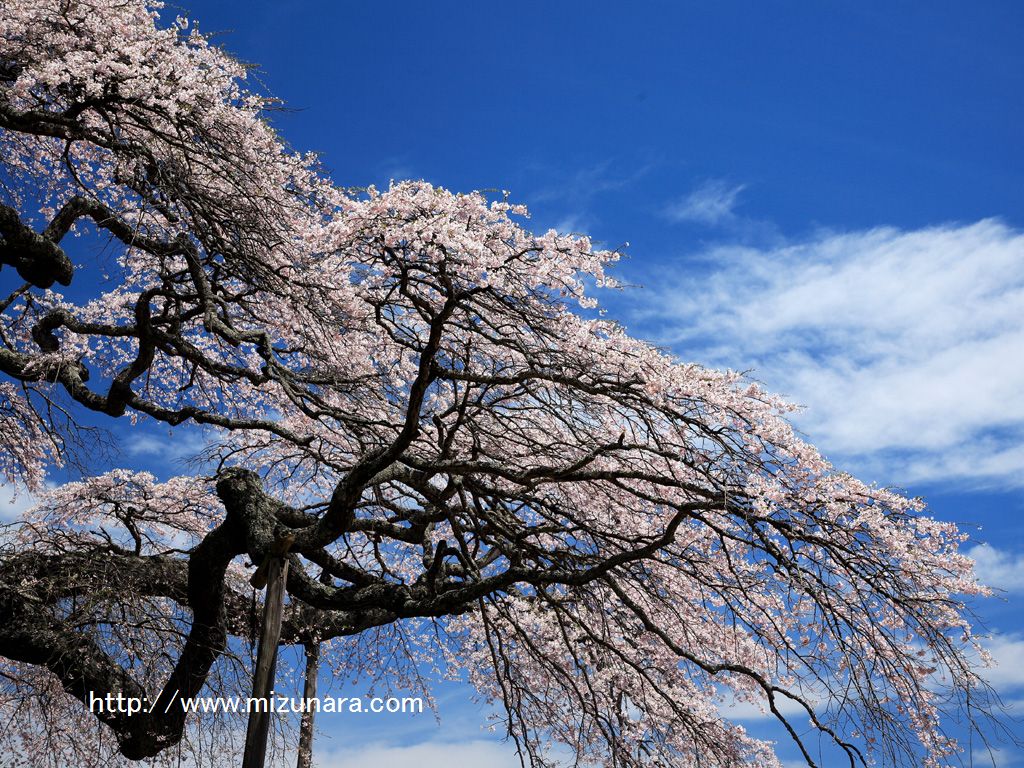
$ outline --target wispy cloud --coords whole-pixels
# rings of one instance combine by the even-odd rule
[[[585,208],[594,198],[611,191],[619,190],[632,184],[648,172],[650,166],[642,165],[624,173],[616,172],[610,159],[576,168],[566,173],[560,173],[553,169],[546,169],[550,181],[528,197],[533,202],[558,202],[567,203],[574,208]]]
[[[408,162],[407,158],[397,156],[384,159],[378,165],[379,171],[378,176],[382,181],[385,186],[392,181],[401,181],[419,178],[412,164]]]
[[[841,234],[825,233],[799,243],[768,248],[720,247],[667,271],[659,271],[653,291],[638,292],[633,327],[645,335],[674,346],[688,359],[752,372],[769,387],[808,407],[797,422],[828,453],[866,469],[881,483],[967,478],[986,483],[1019,486],[1024,482],[1024,317],[1024,235],[993,219],[972,224],[907,231],[885,228]]]
[[[721,180],[714,179],[706,181],[693,190],[689,195],[670,204],[665,209],[665,216],[670,220],[676,222],[693,222],[710,226],[715,226],[735,219],[734,210],[737,204],[740,193],[745,189],[745,185],[734,185]]]
[[[196,456],[209,446],[208,439],[201,432],[187,429],[179,429],[168,433],[160,434],[149,431],[135,431],[127,435],[121,445],[131,457],[156,459],[171,463],[181,463]]]
[[[16,486],[0,484],[0,524],[14,522],[35,503],[35,499],[23,485]]]
[[[1024,655],[1024,638],[1014,634],[996,634],[982,644],[993,658],[993,666],[987,669],[981,670],[981,673],[998,692],[1005,693],[1024,687],[1024,664],[1020,663]]]
[[[965,553],[975,561],[978,580],[989,587],[1011,593],[1024,591],[1024,555],[1011,553],[998,549],[986,543],[974,546]]]
[[[982,748],[976,748],[971,755],[971,764],[980,768],[1007,768],[1021,764],[1021,758],[1015,751],[1011,752],[1009,749],[992,747],[988,749]]]
[[[554,214],[553,228],[561,232],[578,232],[593,231],[600,224],[593,211],[597,199],[608,193],[630,187],[650,171],[653,165],[641,163],[625,171],[619,171],[612,160],[606,160],[567,171],[540,166],[533,170],[539,176],[547,179],[543,186],[526,194],[513,196],[520,202],[525,202],[539,211],[542,206]]]
[[[769,710],[767,699],[761,704],[736,699],[733,695],[726,693],[724,702],[717,707],[725,719],[732,721],[776,720],[776,715]],[[806,710],[799,702],[784,696],[778,696],[776,702],[776,707],[783,716],[794,721],[799,718],[807,716]],[[803,694],[803,699],[813,706],[820,705],[820,696]]]
[[[563,234],[576,233],[583,233],[587,228],[587,221],[585,217],[575,214],[568,214],[553,225],[553,229]]]

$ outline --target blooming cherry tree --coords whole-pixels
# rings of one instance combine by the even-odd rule
[[[617,256],[582,237],[528,231],[522,206],[411,182],[357,192],[338,189],[308,157],[291,152],[264,119],[273,102],[244,88],[245,69],[180,19],[161,24],[158,4],[141,0],[9,0],[0,7],[0,474],[35,490],[40,502],[5,540],[0,558],[0,656],[7,660],[4,694],[33,725],[7,738],[7,751],[25,750],[56,710],[100,721],[108,743],[128,761],[164,756],[197,733],[178,703],[204,692],[244,690],[247,670],[232,650],[254,633],[245,576],[285,536],[291,543],[282,644],[324,645],[338,675],[468,675],[483,697],[500,705],[502,726],[529,765],[550,765],[547,746],[561,743],[587,764],[611,766],[777,766],[772,744],[754,739],[724,714],[727,701],[754,702],[781,721],[811,766],[808,728],[833,742],[852,764],[945,764],[959,749],[944,733],[942,716],[964,705],[969,719],[985,713],[984,690],[970,663],[975,648],[962,600],[986,591],[976,583],[955,527],[924,517],[921,502],[867,485],[835,469],[786,422],[789,406],[740,375],[677,361],[599,316],[588,290],[614,283],[604,272]],[[165,481],[123,468],[45,490],[45,473],[90,442],[85,413],[209,429],[205,470]],[[83,703],[109,693],[148,697],[155,705],[143,713],[88,712]],[[105,256],[77,265],[68,250],[69,234],[105,240]],[[53,729],[49,746],[73,754],[76,739]]]

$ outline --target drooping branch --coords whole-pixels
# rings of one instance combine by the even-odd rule
[[[771,747],[730,724],[715,705],[725,693],[778,715],[812,764],[804,733],[781,715],[783,698],[797,702],[813,728],[853,760],[887,759],[944,760],[956,747],[943,735],[936,669],[950,680],[946,702],[980,701],[963,595],[980,594],[955,527],[918,517],[922,504],[836,472],[784,419],[790,406],[737,375],[679,362],[607,321],[579,314],[617,253],[595,250],[587,238],[527,231],[522,207],[412,182],[358,192],[337,189],[308,158],[285,147],[263,116],[271,101],[243,89],[244,68],[179,22],[161,28],[144,0],[113,3],[43,2],[0,4],[0,264],[20,277],[0,304],[0,470],[31,485],[41,502],[16,529],[18,547],[0,551],[0,655],[84,702],[89,694],[157,692],[150,713],[100,715],[127,757],[153,756],[189,732],[181,700],[221,685],[218,663],[232,657],[232,639],[252,638],[252,602],[242,571],[261,562],[277,541],[291,540],[281,642],[307,644],[347,636],[358,652],[322,645],[324,663],[377,678],[405,659],[406,681],[418,682],[427,657],[463,666],[483,694],[505,703],[507,731],[532,759],[551,738],[568,745],[582,762],[608,759],[620,766],[777,764]],[[122,469],[45,490],[42,471],[60,459],[59,407],[71,422],[82,414],[205,426],[202,476],[166,480]],[[107,252],[73,265],[61,243],[77,227]]]

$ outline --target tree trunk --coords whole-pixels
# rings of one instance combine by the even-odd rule
[[[301,720],[297,763],[295,768],[311,768],[314,733],[314,724],[315,712],[310,705],[311,700],[317,696],[317,679],[319,670],[320,644],[314,641],[304,643],[304,648],[306,660],[303,696],[305,706]]]
[[[270,719],[269,704],[274,682],[278,647],[281,631],[285,586],[289,562],[281,556],[273,556],[268,559],[267,586],[252,694],[262,705],[250,708],[242,768],[264,768]]]

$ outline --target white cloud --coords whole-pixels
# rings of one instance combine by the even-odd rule
[[[978,768],[1005,768],[1020,764],[1020,756],[1006,749],[998,748],[992,748],[990,749],[975,749],[971,755],[971,765],[978,766]]]
[[[1007,592],[1015,592],[1024,591],[1024,555],[1010,553],[997,549],[986,543],[974,546],[965,553],[975,561],[975,570],[979,581],[984,584],[995,589]]]
[[[883,483],[968,478],[987,483],[1024,484],[1024,286],[1024,235],[993,219],[969,225],[936,227],[909,232],[888,228],[842,234],[826,233],[801,243],[769,248],[721,247],[704,254],[701,271],[690,262],[653,278],[655,302],[646,290],[634,315],[643,334],[674,345],[687,359],[744,370],[807,408],[796,421],[826,453],[849,459]]]
[[[129,434],[123,441],[123,447],[130,456],[155,458],[166,462],[179,464],[198,455],[210,445],[209,440],[201,431],[179,428],[162,433],[135,431]]]
[[[513,744],[478,739],[451,743],[436,741],[425,742],[409,746],[389,746],[381,744],[374,744],[352,748],[339,747],[335,750],[321,750],[318,742],[317,765],[321,768],[364,768],[368,766],[387,766],[391,768],[449,768],[454,765],[473,766],[487,766],[491,768],[521,768]]]
[[[776,720],[776,716],[768,709],[767,698],[763,706],[750,702],[737,700],[727,696],[725,702],[718,707],[723,718],[730,721]],[[776,708],[785,718],[793,720],[807,715],[806,709],[799,703],[785,696],[776,696]],[[816,700],[812,699],[808,702],[813,706],[817,704]]]
[[[991,655],[993,660],[993,666],[988,668],[979,670],[979,674],[987,680],[998,692],[1003,693],[1013,689],[1024,687],[1024,638],[1013,634],[996,634],[982,644]]]
[[[746,185],[731,185],[721,180],[709,180],[699,186],[685,198],[678,200],[666,207],[665,216],[672,221],[678,222],[689,221],[712,226],[734,219],[734,211],[739,195]]]
[[[723,685],[718,688],[722,700],[716,705],[723,718],[732,721],[775,720],[777,716],[768,709],[768,699],[758,690],[754,688],[754,693],[760,700],[752,702],[739,700],[733,690],[727,686]],[[830,697],[827,689],[811,680],[803,680],[790,690],[813,708],[820,709]],[[775,698],[775,706],[783,716],[793,722],[807,717],[807,710],[801,703],[786,695],[778,694]]]
[[[13,522],[19,519],[21,515],[35,503],[35,499],[23,485],[16,486],[0,484],[0,524]]]
[[[553,229],[564,234],[585,232],[589,227],[590,221],[588,216],[578,213],[574,214],[570,213],[557,221],[553,226]]]

